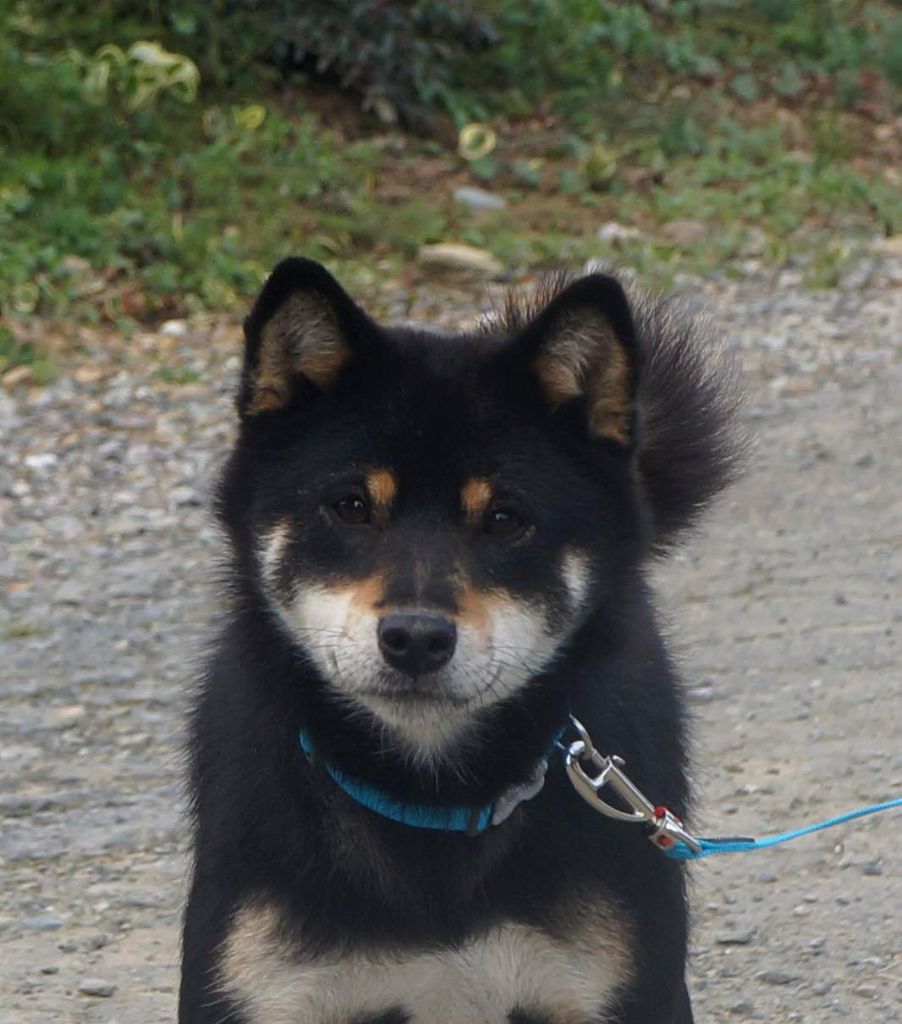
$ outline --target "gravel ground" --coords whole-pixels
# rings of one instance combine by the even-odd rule
[[[186,838],[179,779],[179,746],[188,685],[216,610],[211,574],[220,542],[205,513],[206,494],[231,432],[230,394],[237,367],[237,329],[228,323],[193,321],[123,339],[79,329],[83,353],[63,377],[47,389],[0,391],[2,574],[6,598],[0,627],[2,811],[0,906],[0,1024],[61,1021],[148,1024],[174,1020],[180,909],[185,892]],[[890,255],[861,266],[836,290],[806,294],[794,273],[682,286],[710,306],[745,363],[750,395],[746,418],[758,442],[749,473],[687,549],[659,571],[663,607],[685,666],[696,723],[700,830],[763,833],[788,828],[860,804],[902,795],[898,653],[902,619],[902,258]],[[854,823],[781,849],[706,862],[692,868],[696,916],[691,981],[699,1021],[884,1023],[899,1017],[902,1000],[902,817],[896,814]],[[452,291],[434,288],[421,295],[388,295],[389,312],[445,318],[468,308]]]

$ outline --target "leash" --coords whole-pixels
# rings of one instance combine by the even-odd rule
[[[577,792],[598,812],[612,819],[643,825],[649,840],[669,858],[683,861],[703,859],[713,855],[744,852],[776,846],[810,834],[870,815],[902,807],[902,797],[850,811],[798,829],[759,839],[745,836],[698,837],[689,832],[678,817],[667,808],[652,803],[623,771],[624,760],[616,755],[605,756],[596,749],[586,728],[571,715],[569,725],[559,730],[546,754],[536,763],[527,779],[508,788],[491,804],[479,806],[413,804],[401,801],[361,780],[347,775],[334,766],[318,759],[310,736],[302,729],[299,734],[299,744],[308,760],[319,764],[338,787],[356,802],[381,816],[411,827],[478,835],[504,822],[518,805],[533,798],[542,790],[551,755],[556,747],[562,752],[566,774]],[[606,789],[615,794],[623,806],[618,808],[602,797]],[[569,743],[561,742],[567,727],[575,729],[578,738]]]
[[[642,824],[648,831],[648,839],[670,858],[680,860],[699,860],[717,854],[736,853],[771,847],[866,816],[902,807],[902,797],[850,811],[798,829],[759,839],[744,836],[696,837],[687,831],[678,817],[665,807],[654,805],[629,779],[622,769],[624,761],[616,755],[604,756],[595,748],[585,727],[571,715],[571,724],[579,737],[568,745],[557,740],[557,745],[563,753],[566,772],[576,791],[598,812],[617,820]],[[630,808],[626,811],[613,806],[600,795],[607,786]]]

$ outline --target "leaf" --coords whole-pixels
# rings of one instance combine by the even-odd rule
[[[751,74],[744,73],[735,77],[730,84],[731,91],[740,99],[747,102],[751,102],[755,100],[759,97],[759,91],[757,83],[755,79]]]
[[[778,77],[774,83],[775,90],[781,97],[792,98],[797,96],[805,90],[805,82],[799,72],[797,65],[792,61],[787,61],[780,66]]]

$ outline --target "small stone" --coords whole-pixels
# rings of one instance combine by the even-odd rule
[[[752,943],[756,932],[752,929],[736,929],[738,930],[722,933],[716,937],[715,941],[720,945],[748,945]]]
[[[57,455],[48,452],[46,453],[38,453],[26,456],[24,460],[25,466],[31,469],[38,470],[48,469],[57,465],[58,461]]]
[[[875,243],[874,248],[881,252],[893,255],[902,255],[902,234],[881,238]]]
[[[54,916],[43,914],[25,918],[22,923],[27,928],[38,931],[50,931],[55,930],[63,926],[64,921]]]
[[[5,372],[0,379],[4,387],[11,388],[19,384],[30,381],[34,375],[31,367],[26,364],[21,364]]]
[[[883,870],[879,861],[866,861],[862,866],[862,873],[867,876],[878,876],[883,874]]]
[[[482,189],[473,187],[461,187],[454,190],[453,195],[455,202],[462,204],[476,210],[500,210],[506,208],[507,202],[503,197]]]
[[[875,461],[874,456],[869,453],[865,453],[854,460],[854,465],[859,468],[869,468],[874,465]]]
[[[53,708],[49,711],[46,718],[46,723],[50,728],[65,729],[73,727],[84,718],[86,714],[86,708],[82,705],[69,705]]]
[[[817,983],[812,986],[812,993],[819,996],[827,995],[833,987],[833,982],[829,980],[825,980]]]
[[[450,243],[438,243],[421,247],[418,254],[419,261],[422,265],[443,269],[469,271],[492,276],[500,274],[505,267],[488,251],[464,244]]]
[[[186,485],[173,487],[169,492],[169,496],[176,505],[197,507],[203,504],[202,498],[194,488]]]
[[[56,965],[45,965],[39,969],[41,974],[46,975],[56,975],[59,971],[59,967]]]
[[[776,969],[762,971],[756,975],[757,979],[768,984],[775,985],[787,985],[799,980],[800,976],[798,974],[787,971]]]
[[[684,219],[677,219],[666,224],[663,228],[663,233],[672,241],[678,245],[683,246],[693,245],[707,238],[709,234],[708,226],[699,221]]]
[[[71,254],[63,258],[61,262],[61,267],[67,274],[75,276],[82,275],[91,271],[91,264],[87,259]]]
[[[687,698],[689,702],[701,704],[709,703],[719,699],[720,695],[710,686],[699,686],[690,688],[687,692]]]
[[[172,337],[183,337],[187,332],[188,328],[187,321],[180,319],[172,319],[163,322],[160,329],[160,333]]]
[[[85,978],[80,981],[78,985],[78,990],[81,994],[93,997],[104,998],[112,996],[118,987],[114,984],[106,980],[95,978]]]
[[[756,877],[757,881],[761,883],[770,884],[777,882],[777,875],[771,871],[761,871]]]
[[[87,591],[85,586],[76,580],[67,580],[60,584],[56,589],[54,593],[55,602],[65,604],[78,605],[82,603],[86,595]]]
[[[728,1008],[730,1013],[737,1015],[748,1015],[754,1013],[754,1004],[748,1000],[742,1000],[732,1004]]]
[[[603,242],[616,242],[637,238],[641,235],[637,228],[625,225],[615,221],[610,221],[601,225],[598,229],[596,233],[598,239]]]
[[[871,999],[876,998],[878,994],[877,988],[871,985],[865,984],[861,984],[852,989],[852,993],[862,998]]]

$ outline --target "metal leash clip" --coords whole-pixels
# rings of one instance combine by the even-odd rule
[[[681,842],[694,852],[700,852],[702,848],[699,842],[685,830],[680,820],[665,807],[654,806],[621,769],[625,762],[620,756],[604,756],[595,748],[585,727],[571,715],[571,722],[579,737],[565,748],[564,762],[569,779],[578,793],[596,810],[611,818],[628,822],[646,824],[651,830],[648,837],[659,849],[666,850]],[[621,810],[602,799],[600,794],[606,785],[610,787],[631,810]]]

